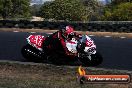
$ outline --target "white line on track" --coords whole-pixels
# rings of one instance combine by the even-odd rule
[[[87,35],[90,36],[96,36],[94,35]]]
[[[127,38],[123,36],[121,37],[118,38],[124,39]],[[113,36],[103,36],[107,38],[108,38]],[[87,36],[91,36],[91,37],[96,35],[89,35]],[[12,32],[16,32],[16,33],[20,31],[14,31]],[[38,33],[36,32],[29,32],[32,33]],[[52,33],[46,33],[49,34],[54,34]]]
[[[15,32],[20,32],[18,31],[12,31]]]
[[[125,37],[119,37],[122,39],[127,38]]]
[[[32,33],[37,33],[35,32],[29,32]]]
[[[107,38],[112,37],[110,36],[103,36]]]
[[[52,33],[46,33],[49,34],[54,34]]]

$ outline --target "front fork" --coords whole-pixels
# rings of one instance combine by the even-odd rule
[[[91,54],[84,54],[78,53],[78,57],[84,58],[82,57],[88,57],[88,58],[91,62],[92,59]]]
[[[91,62],[92,59],[91,54],[90,54],[87,56]]]

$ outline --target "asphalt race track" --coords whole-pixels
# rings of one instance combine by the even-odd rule
[[[105,68],[127,70],[132,71],[132,39],[122,38],[103,37],[90,36],[94,39],[94,40],[97,46],[97,50],[101,53],[104,59],[103,63],[99,66],[96,66],[100,68]],[[23,32],[0,32],[0,60],[4,60],[19,61],[26,62],[26,60],[22,57],[21,52],[21,48],[26,44],[27,44],[26,38],[33,33]],[[39,34],[48,36],[44,33],[36,33]]]

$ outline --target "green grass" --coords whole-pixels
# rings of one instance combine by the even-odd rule
[[[7,62],[0,62],[0,88],[132,88],[132,83],[126,84],[87,84],[87,83],[82,85],[77,82],[77,70],[78,66],[72,66],[74,67],[66,66],[58,66],[46,64],[39,64],[21,63],[11,62],[13,63]],[[115,70],[111,71],[108,70],[108,71],[93,69],[89,68],[85,68],[88,75],[89,74],[123,74],[128,72],[123,72]]]

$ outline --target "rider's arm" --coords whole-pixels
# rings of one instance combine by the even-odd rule
[[[66,43],[60,32],[58,32],[58,37],[64,50],[64,52],[67,56],[68,53],[68,50],[66,46]]]
[[[59,34],[60,38],[59,38],[62,46],[64,50],[64,53],[69,56],[76,56],[76,54],[75,53],[71,53],[66,46],[66,43],[64,38],[60,35]]]
[[[75,32],[74,32],[76,37],[80,38],[81,36],[82,38],[82,34]]]

